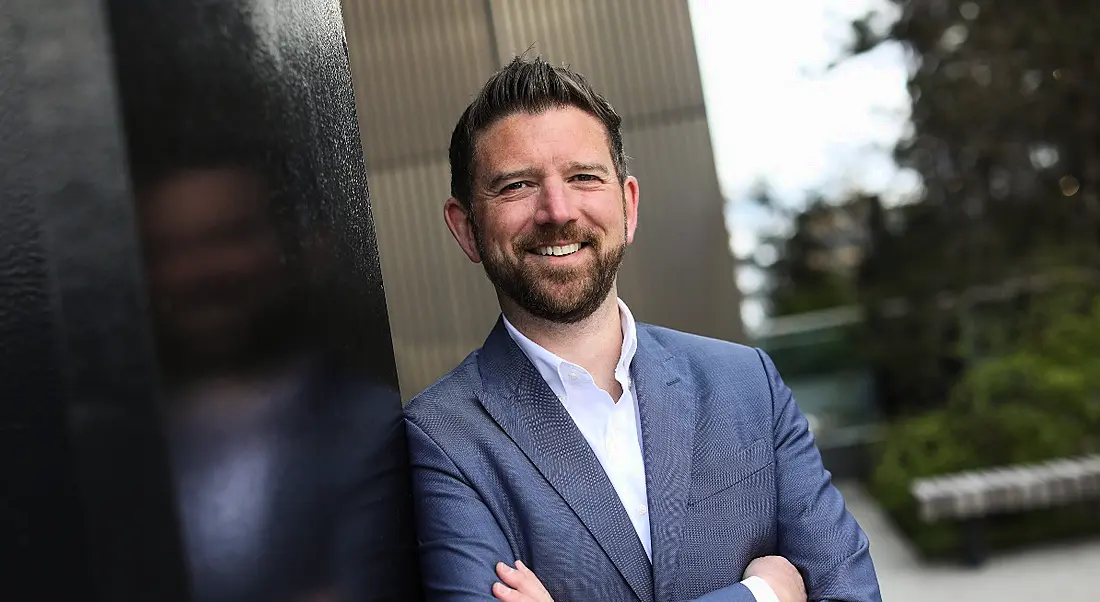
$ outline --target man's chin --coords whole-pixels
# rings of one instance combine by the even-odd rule
[[[575,266],[571,267],[540,265],[511,270],[487,262],[484,266],[487,274],[500,294],[530,315],[549,321],[566,324],[580,321],[592,314],[604,299],[597,302],[592,299],[597,281],[593,269],[586,269]]]
[[[590,299],[590,293],[586,291],[564,293],[559,290],[543,290],[528,296],[516,303],[529,313],[533,315],[552,322],[566,324],[575,323],[586,318],[591,315],[599,304]]]

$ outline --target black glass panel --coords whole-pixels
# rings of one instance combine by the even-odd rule
[[[1,150],[4,189],[0,215],[0,377],[0,434],[7,485],[0,503],[5,568],[20,572],[34,599],[320,602],[420,599],[404,431],[339,3],[327,0],[129,0],[38,2],[16,0],[0,14]]]

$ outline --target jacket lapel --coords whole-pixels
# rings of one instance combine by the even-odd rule
[[[480,352],[478,361],[483,387],[478,396],[487,411],[567,503],[613,562],[640,600],[653,602],[653,586],[651,570],[645,551],[619,498],[601,465],[567,411],[507,332],[499,320]]]
[[[674,593],[676,571],[687,498],[691,482],[696,400],[697,391],[692,387],[686,371],[680,370],[671,353],[655,339],[646,326],[638,325],[638,350],[631,367],[640,416],[643,452],[651,527],[654,587],[657,601],[671,600]]]

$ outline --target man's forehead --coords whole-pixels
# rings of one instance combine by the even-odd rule
[[[582,165],[601,166],[606,170],[611,170],[613,165],[608,134],[605,126],[595,117],[579,109],[549,109],[536,114],[518,113],[501,118],[474,137],[473,164],[476,174],[482,178],[492,178],[500,172],[533,167],[532,162],[549,163],[559,167]]]

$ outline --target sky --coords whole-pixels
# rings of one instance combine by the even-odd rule
[[[745,196],[757,181],[766,181],[781,202],[798,207],[810,191],[822,191],[831,198],[855,190],[881,193],[888,202],[901,202],[915,192],[918,180],[911,173],[899,170],[890,156],[891,148],[905,134],[909,117],[908,68],[903,50],[897,45],[884,45],[863,56],[848,59],[830,70],[851,39],[849,22],[876,8],[883,11],[882,25],[888,24],[891,7],[885,0],[769,0],[763,3],[734,0],[689,0],[719,184],[727,203],[726,217],[733,251],[740,257],[756,252],[761,235],[783,229],[784,225],[751,203]],[[741,309],[747,331],[758,330],[765,320],[761,302],[747,298]],[[738,285],[747,293],[763,284],[763,275],[743,268],[738,275]]]

